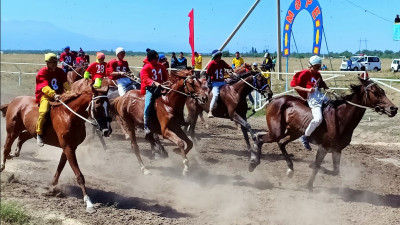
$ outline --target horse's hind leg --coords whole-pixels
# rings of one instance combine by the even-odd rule
[[[7,135],[4,147],[3,156],[3,160],[0,167],[0,172],[3,171],[5,167],[5,163],[10,154],[12,145],[15,140],[18,136],[18,135],[19,134],[14,131],[10,131],[12,132],[7,131]]]
[[[154,140],[153,144],[151,143],[155,149],[157,151],[153,152],[155,153],[155,157],[159,156],[159,157],[163,158],[167,158],[168,157],[168,153],[167,152],[161,143],[160,139],[158,134],[154,133],[153,136]]]
[[[148,175],[152,173],[148,170],[146,168],[141,158],[140,154],[139,147],[137,144],[135,132],[135,128],[136,127],[132,126],[128,129],[125,130],[128,130],[128,134],[130,138],[131,142],[131,146],[137,159],[139,162],[140,168],[142,172],[146,175]]]
[[[19,157],[23,143],[32,138],[33,138],[31,134],[26,130],[25,130],[21,132],[18,137],[17,148],[16,147],[15,151],[13,155],[12,153],[8,156],[13,157]]]
[[[322,162],[327,153],[328,152],[324,149],[320,147],[319,146],[317,153],[315,161],[315,163],[312,174],[307,184],[307,187],[310,192],[313,191],[313,183],[317,174],[319,169],[320,169],[321,165]]]

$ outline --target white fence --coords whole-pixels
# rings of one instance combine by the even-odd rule
[[[298,71],[294,71],[293,73],[283,73],[273,72],[263,73],[268,75],[271,81],[271,89],[274,93],[274,97],[285,94],[292,93],[293,89],[289,87],[289,83],[292,79],[293,75]],[[360,71],[320,71],[322,76],[324,77],[324,81],[335,80],[335,87],[330,87],[331,89],[340,90],[345,90],[349,87],[337,87],[335,79],[343,77],[350,74],[360,74]],[[21,65],[40,66],[44,66],[47,64],[27,63],[1,62],[1,64],[8,65],[12,65],[19,71],[0,71],[2,73],[14,74],[18,74],[18,83],[20,87],[21,85],[22,75],[35,75],[38,73],[27,72],[23,72],[19,66]],[[394,79],[374,78],[370,77],[371,80],[400,93],[400,89],[393,87],[392,84],[394,82],[400,82],[400,79]],[[262,97],[259,93],[255,92],[252,94],[255,100],[254,105],[254,110],[258,111],[264,108],[267,103],[268,105],[267,99]],[[279,92],[277,82],[279,75],[284,75],[284,90]],[[137,70],[143,67],[130,66],[131,69]]]

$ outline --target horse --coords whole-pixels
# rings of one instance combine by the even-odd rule
[[[173,73],[171,75],[179,79],[168,88],[169,92],[165,95],[156,99],[154,106],[155,110],[150,117],[148,126],[152,133],[146,135],[146,140],[148,140],[152,147],[155,145],[160,148],[160,144],[155,141],[153,134],[159,134],[177,145],[180,153],[183,159],[184,168],[182,172],[184,176],[188,173],[188,160],[186,156],[193,146],[192,142],[182,130],[181,125],[184,124],[183,112],[186,99],[188,97],[195,99],[200,104],[204,104],[208,99],[206,94],[199,81],[191,73],[191,71],[178,71],[177,74]],[[131,146],[140,164],[140,168],[144,174],[150,174],[150,170],[147,170],[141,158],[138,145],[136,140],[135,127],[143,129],[144,99],[139,90],[132,90],[123,96],[117,98],[111,102],[111,111],[122,121],[122,125],[129,135],[131,140]],[[188,72],[191,75],[187,76]]]
[[[307,184],[308,191],[313,191],[313,183],[323,160],[327,153],[332,153],[333,167],[333,171],[326,172],[332,175],[339,175],[341,152],[351,141],[353,132],[361,120],[367,108],[370,108],[381,114],[385,114],[391,117],[395,116],[398,109],[386,96],[384,90],[371,80],[366,80],[359,78],[361,85],[351,85],[351,94],[343,97],[343,99],[333,101],[323,109],[323,114],[325,121],[314,131],[309,139],[311,143],[318,145],[318,148],[312,174]],[[260,162],[261,150],[263,143],[277,143],[286,161],[289,168],[287,172],[288,177],[292,177],[294,172],[293,168],[293,164],[286,150],[285,146],[292,141],[298,139],[304,132],[312,118],[311,110],[303,99],[289,95],[284,95],[273,99],[266,108],[266,120],[268,129],[267,133],[261,132],[257,134],[257,139],[259,140],[256,160],[252,161],[249,166],[249,170],[253,171]]]
[[[76,68],[70,67],[73,70],[67,72],[67,81],[71,84],[77,81],[78,80],[82,79],[86,69],[88,68],[88,62],[87,64],[86,62],[81,65],[77,66]]]
[[[59,147],[63,149],[56,172],[51,185],[57,186],[60,175],[67,161],[68,161],[76,177],[77,182],[81,188],[84,196],[84,201],[87,205],[87,212],[95,212],[93,205],[86,191],[84,175],[80,171],[75,153],[76,149],[84,140],[86,135],[85,130],[85,121],[81,118],[88,118],[89,116],[95,121],[91,123],[97,126],[101,131],[104,136],[109,136],[112,131],[110,126],[109,109],[109,102],[106,96],[108,90],[108,86],[104,86],[98,89],[93,89],[91,81],[83,79],[73,83],[71,92],[61,94],[61,102],[53,104],[51,110],[48,115],[50,119],[46,122],[43,137],[44,143],[52,146]],[[2,116],[6,118],[6,127],[7,135],[4,147],[3,160],[0,171],[5,170],[5,163],[7,159],[19,156],[22,145],[26,141],[36,136],[35,126],[39,111],[38,105],[35,101],[35,97],[31,96],[20,96],[15,98],[8,104],[1,105]],[[10,154],[12,145],[16,138],[18,138],[17,148],[14,154]],[[62,102],[68,106],[72,111],[60,103]]]
[[[273,94],[268,84],[268,79],[263,76],[258,72],[251,71],[240,75],[235,79],[238,81],[231,84],[227,84],[222,87],[220,91],[220,95],[212,112],[215,117],[230,119],[241,125],[241,129],[246,143],[247,149],[250,153],[250,158],[255,159],[255,154],[256,150],[253,151],[249,141],[248,132],[250,132],[252,139],[256,144],[256,136],[247,120],[246,115],[248,108],[246,98],[254,89],[262,94],[266,94],[268,99],[271,99]],[[189,100],[186,105],[188,110],[188,115],[186,120],[189,125],[189,134],[196,145],[196,141],[195,128],[199,114],[203,111],[209,112],[209,101],[207,104],[201,105],[196,104],[193,100]],[[212,99],[212,93],[209,93],[209,99]],[[208,89],[204,84],[202,87]]]

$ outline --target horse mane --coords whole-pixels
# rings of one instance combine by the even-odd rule
[[[66,104],[74,100],[84,93],[85,92],[87,92],[87,87],[90,87],[91,89],[91,83],[89,82],[87,82],[87,84],[85,79],[81,79],[76,82],[73,83],[71,87],[71,91],[64,92],[60,97],[60,100]],[[53,106],[58,106],[62,104],[62,103],[58,101],[56,102],[50,102],[50,105]],[[77,88],[73,89],[73,86],[81,85],[81,83],[84,83],[85,87]]]
[[[230,76],[229,80],[227,81],[227,85],[228,84],[232,85],[236,83],[242,79],[245,79],[251,75],[255,75],[259,73],[260,72],[253,71],[249,71],[247,72],[242,74],[238,74],[235,76]]]
[[[355,94],[359,94],[361,92],[362,88],[363,85],[359,84],[351,84],[350,87],[350,92],[352,93],[345,95],[340,95],[340,98],[342,99],[332,100],[331,100],[327,103],[335,108],[336,108],[341,105],[346,103],[346,101],[349,101]],[[367,84],[368,85],[372,83],[372,81]]]
[[[188,77],[190,72],[190,76],[192,75],[192,71],[190,70],[183,69],[179,69],[177,70],[171,70],[169,78],[169,81],[173,83],[177,83],[180,79],[184,79]]]

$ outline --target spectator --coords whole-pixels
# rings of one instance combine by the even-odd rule
[[[272,59],[272,71],[276,72],[275,71],[276,59],[276,56],[273,56]]]
[[[394,21],[396,23],[400,23],[400,19],[399,15],[396,15],[396,17]]]
[[[232,63],[232,68],[237,68],[244,64],[244,61],[242,57],[240,57],[240,53],[238,52],[235,53],[235,58],[233,58]]]
[[[196,52],[194,53],[195,55],[195,69],[197,70],[201,70],[202,68],[202,55]],[[200,78],[200,72],[202,71],[195,71],[196,77],[199,78]]]
[[[187,60],[184,56],[183,52],[180,52],[179,58],[177,60],[177,68],[186,69],[187,67]]]
[[[61,59],[59,59],[62,64],[62,67],[65,73],[69,72],[67,71],[72,71],[73,62],[75,61],[75,55],[70,52],[70,47],[68,46],[66,46],[63,53],[61,53],[60,58]]]
[[[78,65],[83,66],[83,65],[85,62],[88,63],[86,60],[85,56],[85,52],[84,52],[81,47],[78,53],[78,57],[76,59],[76,65]]]
[[[171,68],[176,68],[177,66],[178,58],[177,60],[175,52],[172,52],[171,59]]]
[[[264,58],[265,56],[265,58],[262,63],[261,67],[263,68],[267,71],[271,72],[272,65],[272,63],[273,65],[272,60],[269,53],[265,53]]]
[[[347,61],[347,69],[345,70],[350,71],[352,70],[352,60],[349,58]]]
[[[321,70],[325,71],[327,68],[327,67],[324,63],[323,66],[322,65]]]
[[[261,72],[259,68],[258,69],[258,65],[255,61],[252,65],[252,70],[257,72]]]

